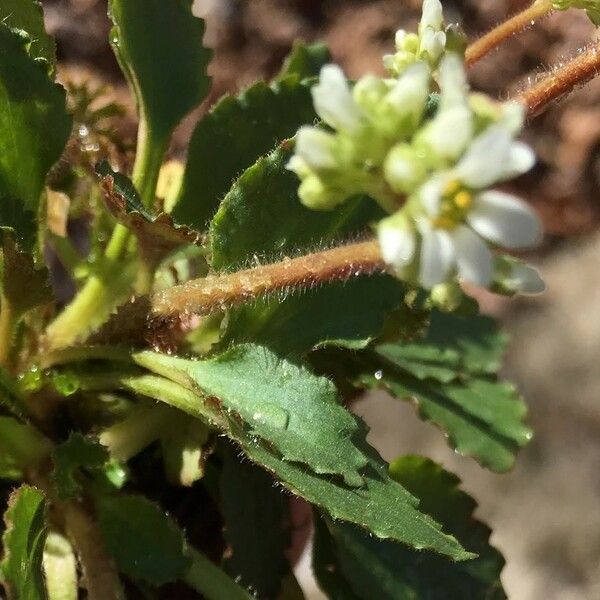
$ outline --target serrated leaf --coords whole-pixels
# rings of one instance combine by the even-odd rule
[[[282,586],[282,579],[291,570],[285,554],[289,541],[289,535],[284,528],[284,520],[286,516],[286,499],[268,474],[240,456],[238,451],[229,445],[223,445],[224,462],[220,480],[220,490],[221,506],[225,523],[224,535],[229,547],[231,555],[226,561],[226,569],[236,581],[256,592],[259,598],[277,598]]]
[[[324,510],[335,520],[347,521],[359,525],[378,538],[395,540],[419,550],[429,549],[459,561],[474,558],[473,554],[464,550],[454,537],[443,533],[437,522],[419,509],[419,500],[402,486],[391,479],[387,472],[387,466],[375,450],[363,443],[360,449],[369,454],[369,465],[363,472],[364,484],[361,488],[353,489],[306,470],[300,465],[283,461],[262,446],[255,443],[247,436],[240,436],[241,446],[251,459],[273,473],[286,488]]]
[[[524,422],[527,411],[526,405],[511,384],[501,382],[484,375],[462,375],[458,371],[455,379],[445,383],[431,379],[420,379],[414,375],[415,369],[414,364],[407,368],[403,360],[401,345],[384,345],[377,348],[362,361],[358,359],[356,366],[356,378],[367,387],[383,387],[399,399],[412,400],[417,404],[421,418],[435,423],[447,434],[450,444],[461,454],[472,457],[493,471],[502,472],[510,469],[514,464],[517,452],[530,441],[532,434]]]
[[[53,299],[53,294],[49,282],[49,273],[45,267],[36,268],[32,255],[22,251],[18,246],[15,239],[10,231],[0,229],[0,237],[2,241],[2,268],[0,286],[3,299],[9,304],[15,319],[17,319],[33,308],[50,303]]]
[[[3,204],[10,198],[13,203],[17,199],[24,204],[21,210],[3,208],[0,213],[3,219],[0,225],[14,227],[20,239],[27,237],[32,225],[24,220],[24,228],[19,227],[23,214],[36,213],[40,197],[48,171],[60,157],[71,131],[71,120],[66,111],[64,89],[50,80],[46,65],[35,61],[27,52],[25,39],[0,23],[0,198]]]
[[[231,310],[221,345],[226,348],[233,343],[244,343],[251,342],[267,346],[282,356],[301,355],[314,349],[329,345],[340,346],[357,350],[365,348],[383,329],[386,315],[404,301],[405,289],[401,282],[389,276],[377,275],[369,277],[353,278],[345,282],[335,282],[293,294],[288,294],[282,299],[275,297],[259,299],[256,303]]]
[[[79,433],[73,431],[67,441],[55,447],[52,453],[54,468],[52,475],[52,479],[56,487],[57,493],[61,500],[66,500],[75,497],[81,491],[81,486],[76,476],[79,469],[93,470],[102,468],[109,458],[108,451],[104,447]]]
[[[8,508],[4,516],[6,527],[3,537],[4,557],[0,565],[3,583],[9,599],[14,600],[45,600],[42,570],[42,558],[46,534],[44,518],[45,506],[45,499],[43,493],[34,487],[23,485],[10,496]]]
[[[183,245],[198,244],[200,239],[199,233],[185,226],[176,225],[171,216],[163,212],[153,215],[145,209],[137,191],[129,178],[122,174],[114,171],[107,162],[103,161],[95,169],[100,178],[100,186],[104,193],[105,202],[112,215],[121,223],[134,233],[138,240],[141,256],[151,264],[156,264],[171,251]]]
[[[202,45],[205,26],[203,20],[192,16],[192,0],[110,0],[109,11],[114,24],[111,38],[118,60],[136,95],[140,115],[146,119],[151,145],[165,145],[173,130],[186,114],[203,101],[211,81],[205,72],[212,53]]]
[[[291,52],[285,60],[280,73],[277,79],[282,79],[291,75],[295,75],[302,79],[312,78],[318,76],[322,67],[331,61],[331,56],[328,47],[322,43],[306,44],[299,42],[295,42]]]
[[[15,235],[20,246],[26,251],[31,251],[34,245],[37,225],[35,213],[31,210],[26,209],[23,203],[17,199],[0,195],[0,230],[11,230]]]
[[[456,539],[443,533],[436,522],[418,509],[418,500],[388,476],[387,466],[378,454],[364,440],[367,431],[362,427],[359,439],[355,440],[360,452],[368,456],[369,464],[362,470],[363,484],[358,488],[345,484],[338,478],[314,473],[303,465],[283,460],[256,437],[248,434],[237,420],[229,417],[216,398],[200,396],[179,384],[164,378],[146,374],[138,374],[127,371],[110,371],[102,376],[97,372],[89,376],[89,385],[82,376],[82,383],[90,389],[106,389],[123,388],[160,401],[200,419],[221,431],[239,444],[244,452],[252,461],[268,470],[291,492],[326,510],[333,518],[347,521],[360,525],[378,537],[396,540],[418,549],[430,549],[458,560],[473,558],[472,554],[464,550]]]
[[[46,33],[44,22],[43,9],[41,3],[36,0],[2,0],[0,7],[0,22],[4,23],[11,28],[24,30],[28,34],[31,41],[28,51],[32,58],[40,58],[45,59],[53,68],[56,60],[56,47],[54,39]]]
[[[190,566],[190,560],[186,554],[185,541],[182,533],[173,520],[157,505],[143,497],[131,495],[115,495],[96,498],[99,522],[108,551],[114,558],[119,569],[124,573],[134,578],[143,580],[153,585],[161,585],[181,578]]]
[[[326,520],[338,575],[344,579],[358,597],[368,600],[374,597],[383,600],[425,599],[430,600],[499,600],[506,598],[499,577],[505,562],[499,552],[489,545],[490,529],[472,518],[476,504],[470,497],[459,489],[459,479],[428,459],[417,457],[405,457],[393,462],[390,468],[392,476],[414,494],[422,498],[422,507],[462,541],[465,547],[479,555],[475,560],[455,563],[430,552],[417,553],[393,542],[376,540],[354,526]]]
[[[213,267],[218,270],[234,270],[247,264],[254,258],[272,258],[312,249],[322,244],[346,237],[366,229],[369,223],[381,217],[381,210],[370,200],[363,198],[352,199],[336,210],[325,212],[310,210],[301,204],[297,195],[299,182],[296,175],[285,168],[293,153],[293,141],[287,141],[271,154],[262,158],[239,178],[226,196],[212,222],[210,227]]]
[[[309,83],[302,80],[317,74],[322,64],[330,57],[326,47],[318,44],[306,46],[300,43],[295,46],[278,79],[270,84],[259,82],[236,96],[225,96],[197,124],[189,145],[187,162],[182,184],[173,213],[176,219],[203,231],[237,177],[253,164],[260,156],[270,151],[283,140],[293,136],[301,125],[312,123],[316,118]]]
[[[250,435],[256,436],[276,448],[284,460],[303,463],[317,473],[341,475],[349,485],[360,486],[362,482],[361,470],[368,460],[355,446],[353,439],[359,429],[356,418],[338,404],[336,387],[328,380],[314,375],[304,368],[283,360],[266,348],[252,345],[240,345],[214,358],[200,361],[186,360],[152,352],[135,353],[134,359],[137,363],[202,395],[216,398],[224,410],[241,418]]]

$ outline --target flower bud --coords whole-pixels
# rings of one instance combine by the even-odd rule
[[[424,162],[411,146],[407,144],[399,144],[390,151],[386,159],[384,166],[384,171],[386,180],[392,189],[399,194],[411,194],[426,178],[428,173],[427,166]]]

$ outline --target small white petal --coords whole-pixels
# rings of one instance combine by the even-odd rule
[[[316,112],[327,124],[336,129],[340,129],[352,132],[360,127],[362,118],[361,110],[355,102],[343,71],[336,65],[326,65],[321,70],[319,83],[311,89]]]
[[[464,156],[456,167],[457,176],[467,185],[475,189],[483,189],[501,181],[505,181],[528,171],[535,164],[535,156],[532,150],[525,144],[513,141],[510,132],[500,125],[494,125],[487,129],[475,139]]]
[[[414,232],[401,224],[397,224],[393,217],[384,220],[379,224],[378,231],[379,242],[383,258],[385,263],[393,267],[396,271],[401,272],[413,259],[416,245],[416,241]]]
[[[474,126],[472,111],[465,105],[458,105],[448,109],[440,111],[423,131],[420,137],[431,149],[435,155],[452,160],[457,158],[464,152],[472,138]]]
[[[536,213],[520,199],[510,194],[497,191],[486,191],[477,196],[473,207],[467,216],[468,222],[474,230],[486,239],[498,245],[509,248],[524,248],[533,246],[540,242],[542,237],[542,225]]]
[[[526,295],[536,295],[544,292],[546,288],[545,284],[537,270],[529,265],[519,264],[513,267],[509,276],[505,281],[505,285],[516,292]]]
[[[419,119],[425,108],[429,94],[430,78],[430,71],[428,66],[423,62],[417,62],[410,66],[399,79],[392,89],[385,97],[385,101],[394,106],[399,113],[408,115],[413,114]]]
[[[454,246],[451,238],[445,230],[432,229],[429,225],[426,225],[421,222],[419,228],[422,238],[420,261],[420,272],[419,277],[421,285],[426,289],[430,289],[446,280],[450,270],[454,264],[455,256]]]
[[[536,159],[534,151],[526,144],[518,141],[512,143],[507,159],[502,177],[503,180],[511,179],[527,172],[535,165]]]
[[[334,151],[335,139],[332,135],[324,131],[314,127],[301,127],[297,134],[296,139],[295,153],[310,167],[316,169],[320,169],[335,168],[337,163]]]
[[[493,258],[492,253],[484,241],[479,236],[466,226],[459,226],[453,231],[452,235],[455,247],[459,275],[462,279],[484,288],[488,287],[492,281],[493,273]]]
[[[403,29],[401,29],[396,32],[395,37],[395,45],[397,50],[403,50],[403,46],[406,38],[408,36],[408,32]]]
[[[428,27],[438,30],[442,28],[444,20],[442,3],[438,0],[424,0],[422,10],[422,17],[420,23],[420,30],[423,30]]]
[[[440,31],[436,32],[430,28],[426,28],[421,37],[420,52],[422,53],[426,53],[429,59],[433,61],[437,61],[444,51],[446,46],[447,37],[445,32]]]
[[[474,189],[483,189],[501,180],[506,163],[506,158],[510,151],[512,142],[510,134],[504,128],[493,126],[488,128],[473,141],[468,150],[456,167],[457,176],[467,185]]]
[[[427,214],[431,217],[435,217],[439,215],[439,211],[443,188],[447,182],[447,178],[445,176],[433,177],[423,185],[418,192],[421,203]]]
[[[439,83],[441,91],[440,110],[457,104],[466,106],[468,103],[468,95],[469,89],[464,64],[457,54],[450,53],[445,55],[440,65],[439,72]]]

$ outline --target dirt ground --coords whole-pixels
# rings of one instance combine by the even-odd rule
[[[486,299],[486,309],[501,317],[514,338],[506,362],[506,374],[517,382],[531,406],[530,420],[536,432],[535,440],[521,455],[515,471],[505,476],[492,475],[449,451],[440,433],[415,419],[411,407],[377,395],[357,407],[372,427],[372,442],[390,459],[403,452],[423,452],[462,475],[465,486],[481,503],[479,514],[495,530],[493,541],[508,559],[503,578],[510,598],[517,600],[588,600],[600,597],[600,316],[600,235],[596,233],[600,218],[600,80],[579,91],[530,124],[524,136],[538,152],[539,162],[534,170],[512,186],[538,209],[548,231],[543,249],[531,258],[540,265],[549,289],[540,299],[510,303]],[[390,49],[396,28],[415,26],[421,0],[195,0],[195,11],[208,19],[207,42],[214,50],[212,99],[274,73],[296,38],[325,40],[330,46],[334,57],[352,77],[380,69],[380,55]],[[487,58],[471,72],[473,85],[503,99],[574,53],[596,35],[583,13],[556,14]],[[105,14],[105,0],[45,0],[48,27],[59,37],[61,60],[78,69],[96,69],[100,78],[108,79],[119,89],[118,71],[106,41],[109,27]],[[444,2],[449,18],[461,21],[469,34],[481,32],[526,2],[514,0],[457,0]],[[182,154],[195,114],[178,133],[172,152]]]

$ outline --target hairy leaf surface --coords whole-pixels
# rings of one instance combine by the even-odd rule
[[[46,596],[44,589],[42,570],[42,563],[43,551],[46,535],[46,529],[44,520],[45,500],[43,493],[34,487],[24,485],[11,494],[9,505],[4,517],[6,528],[3,538],[4,557],[0,565],[0,570],[3,584],[10,600],[44,600]]]
[[[213,359],[193,361],[150,352],[143,352],[135,355],[136,362],[202,395],[218,399],[224,409],[241,418],[249,433],[274,446],[284,460],[303,463],[317,473],[341,475],[349,485],[360,486],[362,482],[361,470],[367,463],[366,457],[355,447],[353,438],[359,431],[357,419],[339,405],[335,386],[327,379],[313,375],[308,370],[281,359],[268,349],[251,345],[240,345]]]
[[[337,209],[329,212],[321,212],[308,209],[301,204],[297,194],[299,183],[296,175],[285,168],[293,153],[293,141],[286,141],[276,150],[245,171],[233,186],[223,201],[210,227],[213,256],[213,266],[219,270],[234,270],[250,263],[254,258],[269,259],[309,251],[317,247],[365,230],[370,222],[381,216],[381,210],[371,201],[361,198],[350,200]]]

